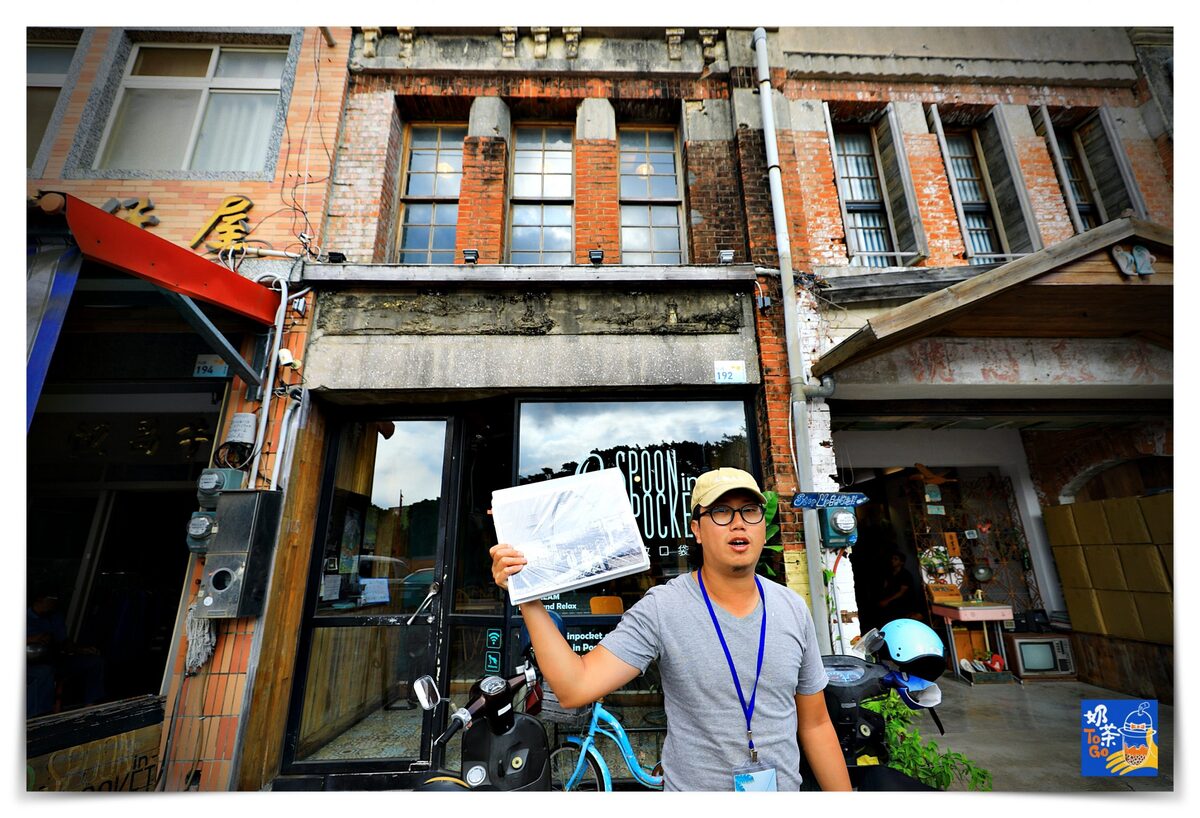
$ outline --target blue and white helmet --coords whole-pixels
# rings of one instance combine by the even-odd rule
[[[886,624],[879,629],[883,642],[882,652],[884,657],[892,662],[902,672],[929,681],[937,679],[945,670],[945,648],[941,639],[928,625],[914,619],[900,618]]]

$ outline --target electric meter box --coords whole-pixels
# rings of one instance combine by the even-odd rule
[[[818,509],[823,547],[827,549],[839,549],[854,545],[858,538],[856,514],[852,507],[828,507]]]
[[[209,541],[203,574],[197,616],[210,619],[251,617],[260,615],[262,611],[271,561],[277,536],[282,507],[282,491],[232,490],[219,494],[215,514],[215,531]]]
[[[242,471],[235,469],[206,468],[202,471],[197,483],[197,497],[201,509],[210,510],[217,508],[217,498],[222,491],[241,489],[245,475]]]
[[[192,514],[187,527],[187,544],[189,551],[201,554],[207,553],[216,528],[216,515],[214,511],[197,511]]]

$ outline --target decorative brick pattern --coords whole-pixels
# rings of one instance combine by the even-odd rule
[[[613,264],[620,262],[619,155],[616,140],[576,140],[575,145],[575,263],[589,264],[588,251],[594,249],[604,250],[604,263]]]
[[[506,140],[496,137],[466,137],[463,149],[463,168],[456,240],[456,263],[462,263],[462,249],[471,248],[479,250],[478,264],[496,264],[503,260],[507,203],[506,194],[507,162],[508,149]]]

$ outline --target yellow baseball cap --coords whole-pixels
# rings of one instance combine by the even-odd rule
[[[709,506],[725,493],[739,489],[749,491],[765,504],[766,499],[753,476],[741,469],[725,467],[706,472],[698,478],[692,490],[691,501],[692,506]]]

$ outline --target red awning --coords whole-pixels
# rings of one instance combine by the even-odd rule
[[[66,218],[71,231],[85,257],[139,277],[165,289],[218,306],[266,325],[274,323],[279,304],[279,294],[205,258],[91,205],[66,193]]]

